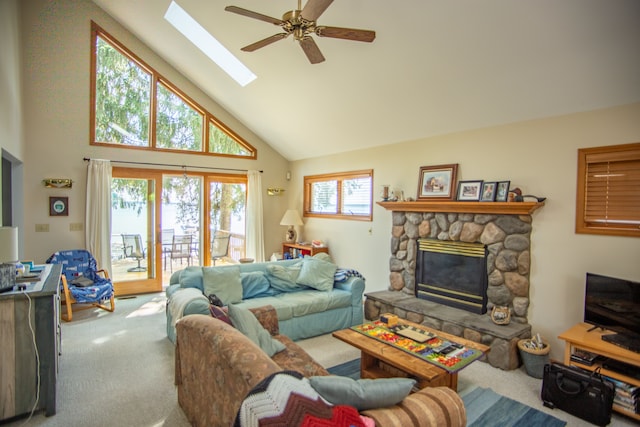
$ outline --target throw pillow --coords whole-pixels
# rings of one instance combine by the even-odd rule
[[[233,325],[228,315],[227,310],[221,307],[216,306],[212,304],[210,306],[210,312],[212,316],[213,317],[226,323],[232,326],[234,326]]]
[[[314,259],[317,259],[333,263],[333,261],[331,257],[328,253],[322,252],[320,252],[313,256]]]
[[[283,292],[289,292],[302,290],[306,288],[296,283],[296,282],[302,266],[301,261],[291,266],[284,266],[277,263],[267,265],[266,269],[267,273],[267,277],[272,287]]]
[[[202,267],[203,277],[203,285],[205,297],[211,294],[215,294],[225,305],[242,302],[242,286],[240,276],[240,271],[239,266],[222,266],[218,267]]]
[[[257,345],[271,358],[276,353],[285,349],[285,345],[279,341],[271,337],[268,331],[264,329],[252,312],[247,309],[231,304],[228,308],[228,313],[234,327],[235,327]]]
[[[314,376],[309,378],[312,387],[324,398],[331,403],[348,405],[356,407],[359,411],[392,406],[402,401],[410,392],[416,382],[414,379],[406,378],[395,378],[363,379],[357,380],[347,377],[331,375],[332,376]]]
[[[202,288],[202,276],[203,272],[201,267],[190,266],[180,271],[179,281],[181,288]]]
[[[312,257],[312,258],[304,258],[301,270],[296,282],[301,285],[304,285],[322,291],[329,291],[333,288],[334,278],[337,268],[335,264]]]
[[[259,296],[268,292],[270,285],[269,281],[263,271],[254,271],[241,273],[240,275],[243,293],[243,299],[253,298]]]

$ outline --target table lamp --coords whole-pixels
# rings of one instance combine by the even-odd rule
[[[0,227],[0,263],[4,263],[17,264],[19,259],[18,250],[18,231],[17,227]]]
[[[12,290],[15,283],[19,257],[18,252],[18,233],[17,227],[0,227],[0,291],[3,292]]]
[[[304,224],[297,210],[290,209],[286,211],[279,225],[285,225],[289,227],[285,236],[285,241],[289,243],[295,242],[297,238],[297,233],[294,226],[300,226]]]

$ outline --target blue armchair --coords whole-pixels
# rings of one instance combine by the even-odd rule
[[[81,309],[96,307],[111,312],[115,309],[113,284],[106,270],[98,270],[96,261],[91,253],[83,249],[76,249],[56,252],[47,259],[46,263],[53,264],[62,264],[62,272],[61,279],[63,295],[61,305],[66,308],[66,312],[61,312],[61,319],[68,321],[72,321],[72,305],[77,304],[81,305]],[[109,299],[109,306],[105,305]]]

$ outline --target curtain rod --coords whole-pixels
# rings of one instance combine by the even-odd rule
[[[249,171],[246,169],[220,168],[216,167],[196,166],[181,165],[160,163],[143,162],[123,161],[114,160],[110,160],[110,162],[115,163],[142,165],[160,166],[181,168],[184,169],[188,168],[193,169],[219,170],[230,171],[245,172]],[[84,157],[83,160],[85,161],[89,161],[92,159]],[[263,170],[259,170],[260,173],[263,173]]]

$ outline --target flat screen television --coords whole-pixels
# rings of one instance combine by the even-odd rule
[[[618,334],[603,335],[603,339],[631,350],[640,352],[640,282],[637,282],[590,273],[586,273],[586,279],[584,313],[584,322],[609,331],[615,332]]]

